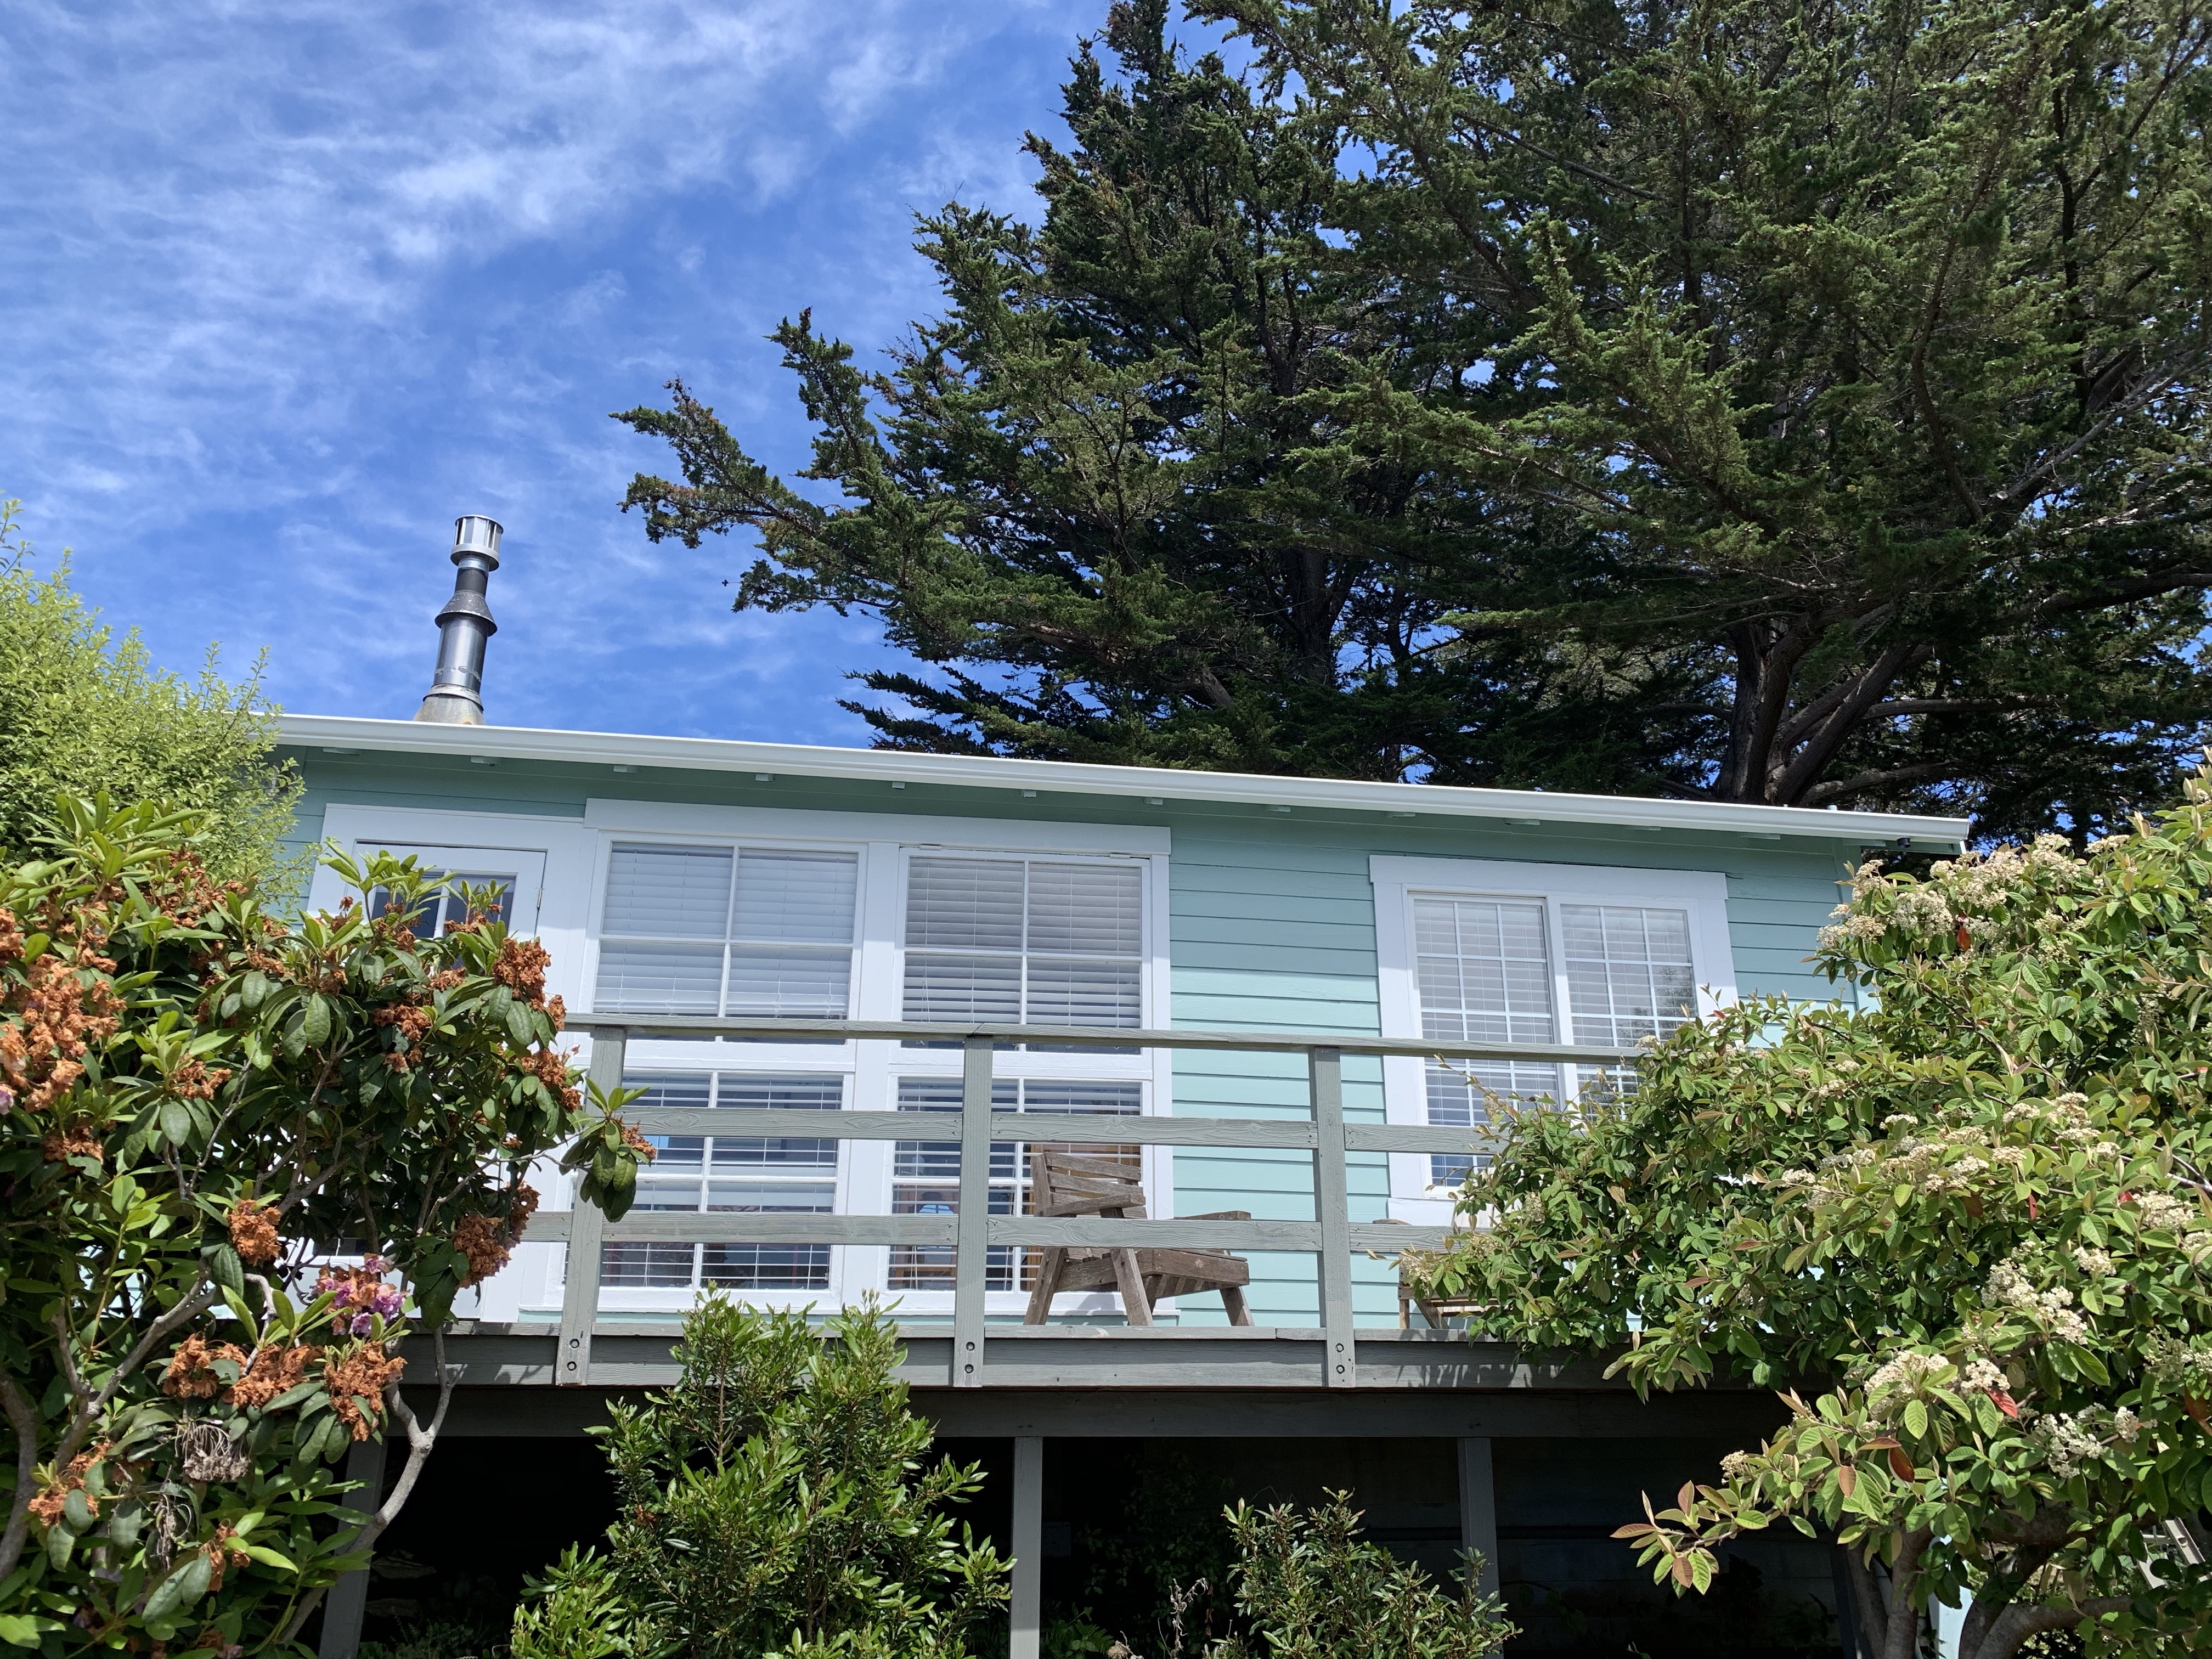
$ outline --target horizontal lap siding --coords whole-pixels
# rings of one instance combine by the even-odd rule
[[[1370,857],[1376,853],[1723,871],[1728,878],[1731,952],[1740,992],[1826,1000],[1839,994],[1805,961],[1839,895],[1838,849],[1782,852],[1741,840],[1566,830],[1540,837],[1517,833],[1254,823],[1234,836],[1177,826],[1170,871],[1173,1021],[1180,1026],[1376,1034],[1380,1029]],[[1311,1220],[1314,1215],[1311,1157],[1300,1152],[1183,1150],[1176,1152],[1176,1209],[1182,1214],[1243,1208],[1264,1219]],[[1173,1098],[1177,1115],[1305,1118],[1308,1091],[1302,1056],[1187,1053],[1176,1058]],[[1317,1323],[1316,1260],[1309,1255],[1252,1253],[1250,1301],[1258,1323]],[[1363,1255],[1353,1260],[1355,1312],[1364,1325],[1395,1322],[1395,1271]],[[1355,1222],[1388,1216],[1388,1169],[1380,1156],[1348,1160]],[[1346,1116],[1379,1121],[1382,1106],[1379,1062],[1354,1057],[1345,1063]],[[1224,1318],[1213,1297],[1193,1298],[1182,1313],[1182,1323],[1216,1324]]]
[[[331,803],[578,818],[591,796],[854,811],[909,812],[1013,821],[1165,824],[1174,837],[1170,868],[1170,1024],[1188,1027],[1375,1034],[1380,1028],[1370,859],[1375,854],[1725,872],[1735,969],[1740,990],[1825,1000],[1842,994],[1806,962],[1834,903],[1850,845],[1805,842],[1801,849],[1730,836],[1547,824],[1538,828],[1307,811],[1285,816],[1237,805],[1149,805],[1139,799],[916,786],[898,792],[862,782],[780,777],[769,781],[655,769],[617,780],[603,769],[531,763],[476,768],[463,759],[299,754],[307,781],[295,844],[306,850],[321,836],[325,807]],[[1312,1219],[1310,1158],[1298,1152],[1180,1151],[1176,1153],[1176,1207],[1181,1213],[1243,1208],[1265,1218]],[[1174,1109],[1184,1115],[1304,1118],[1307,1109],[1303,1059],[1291,1055],[1184,1054],[1175,1062]],[[1318,1322],[1314,1258],[1261,1252],[1252,1256],[1254,1316],[1263,1324]],[[1395,1320],[1395,1274],[1387,1264],[1355,1258],[1356,1306],[1363,1323]],[[1387,1214],[1387,1171],[1379,1156],[1351,1159],[1354,1219],[1376,1220]],[[1381,1117],[1380,1065],[1357,1058],[1346,1063],[1346,1110],[1355,1120]],[[1190,1298],[1185,1322],[1220,1322],[1218,1297]]]

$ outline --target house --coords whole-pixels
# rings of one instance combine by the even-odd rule
[[[510,927],[541,938],[597,1075],[646,1089],[639,1119],[661,1145],[631,1216],[607,1231],[553,1191],[512,1266],[483,1287],[447,1346],[465,1378],[447,1435],[495,1446],[505,1471],[576,1455],[607,1394],[668,1380],[673,1321],[708,1284],[762,1304],[821,1307],[875,1294],[896,1303],[917,1406],[988,1462],[1017,1569],[1013,1659],[1035,1659],[1043,1611],[1073,1596],[1082,1538],[1162,1459],[1251,1493],[1353,1486],[1379,1537],[1438,1565],[1464,1541],[1481,1549],[1530,1633],[1517,1651],[1668,1650],[1668,1611],[1610,1529],[1776,1419],[1771,1397],[1724,1389],[1638,1401],[1590,1362],[1547,1364],[1402,1317],[1389,1247],[1450,1224],[1450,1192],[1478,1152],[1485,1091],[1572,1100],[1639,1038],[1741,994],[1838,995],[1807,963],[1847,869],[1870,848],[1956,849],[1964,820],[1114,767],[422,721],[287,715],[281,744],[306,781],[299,840],[397,852],[501,892]],[[1170,1298],[1138,1329],[1112,1291],[1063,1293],[1044,1326],[1023,1324],[1038,1246],[1138,1226],[1168,1248],[1231,1248],[1249,1267],[1248,1328],[1212,1293]],[[1851,1640],[1823,1547],[1779,1541],[1742,1550],[1734,1651],[1834,1652]],[[1141,1172],[1149,1222],[1024,1219],[1030,1168],[1014,1118]],[[362,1596],[335,1597],[325,1659],[350,1652]],[[1078,1032],[1070,1048],[971,1035],[1007,1026]],[[335,905],[343,884],[322,870],[310,902]]]

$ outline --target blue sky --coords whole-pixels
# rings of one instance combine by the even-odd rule
[[[137,626],[161,663],[190,669],[215,640],[234,671],[265,647],[270,693],[294,711],[407,716],[428,682],[453,516],[487,511],[508,526],[487,678],[487,710],[498,722],[857,744],[866,728],[836,707],[843,669],[891,660],[869,620],[730,614],[721,584],[752,556],[740,542],[654,548],[616,505],[635,470],[667,471],[665,452],[609,420],[680,372],[766,462],[802,464],[807,433],[766,331],[801,307],[870,354],[934,307],[927,268],[909,247],[912,214],[953,198],[1032,213],[1024,129],[1060,136],[1057,88],[1077,36],[1103,25],[1105,0],[726,0],[720,3],[384,4],[381,0],[201,0],[195,3],[17,0],[0,11],[6,306],[0,307],[0,495],[18,496],[42,564],[70,546],[78,588],[118,627]]]

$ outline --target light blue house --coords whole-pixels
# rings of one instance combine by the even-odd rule
[[[708,1284],[765,1304],[896,1300],[918,1400],[950,1437],[1012,1443],[1009,1536],[1018,1559],[1014,1659],[1032,1659],[1060,1510],[1080,1506],[1081,1469],[1054,1466],[1055,1442],[1237,1442],[1246,1468],[1266,1445],[1364,1443],[1375,1474],[1360,1494],[1387,1536],[1476,1543],[1536,1611],[1629,1579],[1628,1553],[1601,1540],[1662,1448],[1726,1444],[1772,1416],[1771,1400],[1718,1393],[1638,1403],[1587,1364],[1547,1368],[1402,1318],[1389,1248],[1450,1223],[1449,1193],[1479,1150],[1484,1089],[1571,1100],[1640,1037],[1742,994],[1837,995],[1807,962],[1848,867],[1870,848],[1955,849],[1967,826],[1957,819],[1111,767],[419,721],[286,716],[282,744],[307,781],[299,838],[416,854],[428,866],[506,888],[512,927],[539,936],[597,1073],[649,1089],[639,1118],[662,1146],[632,1216],[606,1232],[555,1190],[512,1266],[484,1286],[453,1349],[467,1369],[457,1434],[560,1437],[591,1417],[606,1391],[665,1379],[673,1318]],[[1022,1324],[1039,1246],[1127,1242],[1234,1250],[1249,1267],[1250,1328],[1231,1328],[1217,1295],[1170,1298],[1139,1329],[1111,1291],[1062,1295],[1046,1326]],[[1142,1173],[1148,1221],[1026,1219],[1030,1144],[1077,1144]],[[1776,1545],[1765,1577],[1832,1607],[1826,1558]],[[1019,1028],[1081,1029],[1076,1045],[1043,1047]],[[1546,1626],[1527,1651],[1585,1651]],[[325,870],[311,899],[334,905],[343,890]],[[1174,1219],[1249,1211],[1249,1223]]]

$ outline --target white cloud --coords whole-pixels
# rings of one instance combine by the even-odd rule
[[[738,544],[655,549],[614,507],[631,470],[668,463],[605,416],[683,372],[773,465],[799,463],[805,437],[763,332],[811,301],[821,322],[872,349],[932,301],[906,217],[956,187],[996,200],[1023,190],[1019,131],[1051,119],[1062,59],[1103,0],[946,7],[939,0],[646,0],[429,7],[375,0],[71,5],[21,0],[0,15],[0,203],[11,229],[0,251],[10,303],[0,314],[0,493],[21,495],[42,544],[77,543],[80,585],[173,663],[220,635],[236,662],[269,642],[276,690],[293,707],[406,714],[428,670],[430,615],[444,589],[443,527],[459,510],[493,510],[510,522],[510,565],[495,582],[494,710],[540,722],[858,736],[833,703],[841,668],[873,655],[869,624],[831,617],[730,617],[720,580],[749,557]]]

